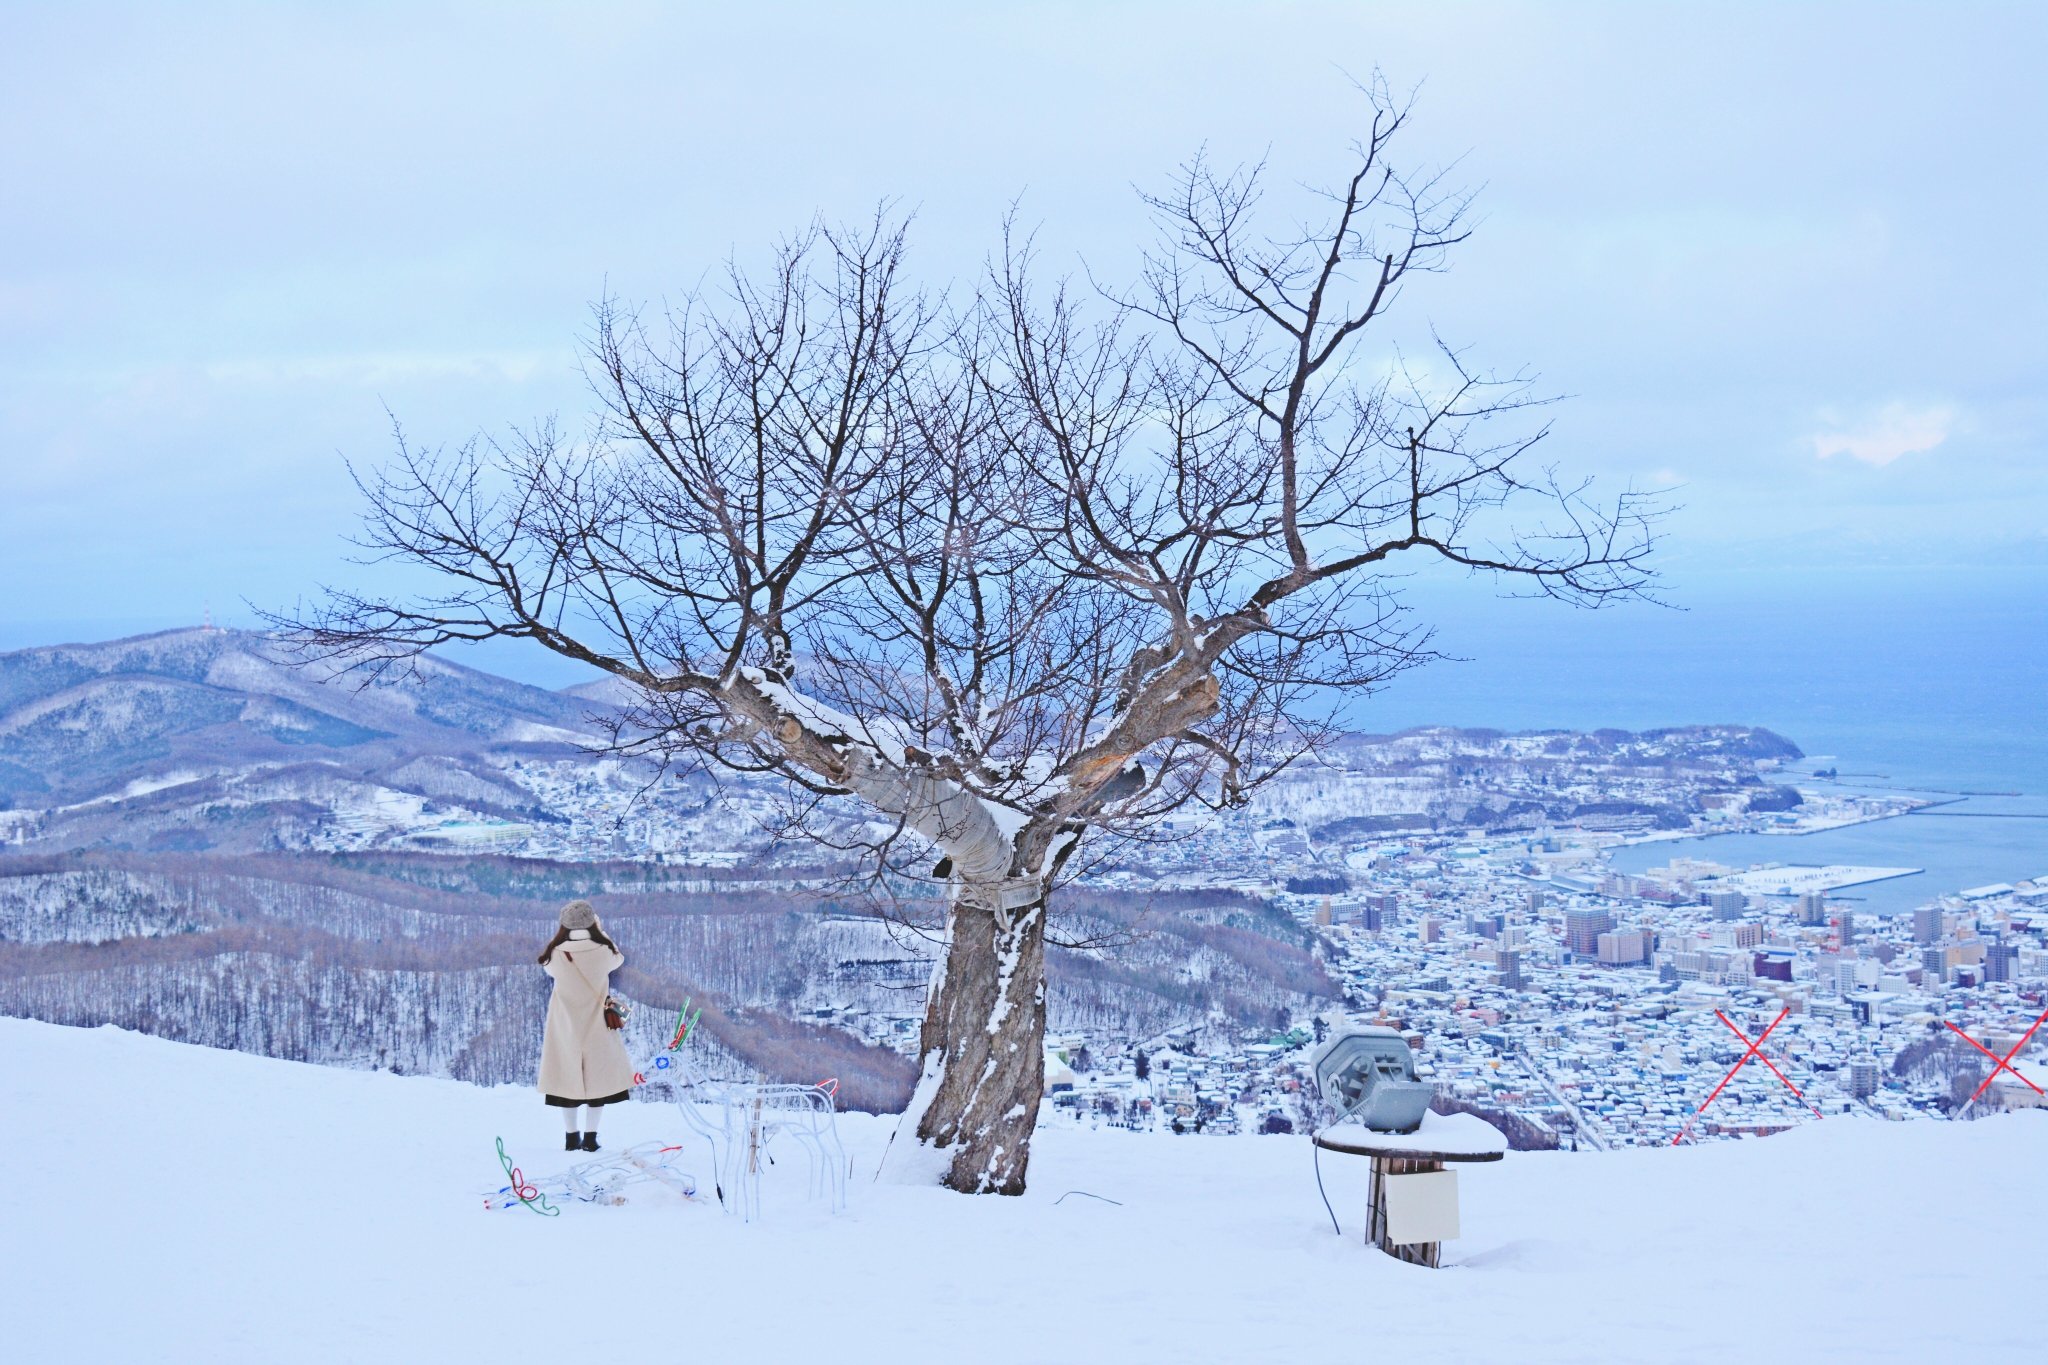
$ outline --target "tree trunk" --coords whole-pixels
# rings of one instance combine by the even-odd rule
[[[923,1080],[913,1101],[919,1144],[947,1155],[943,1185],[964,1193],[1021,1194],[1024,1190],[1029,1147],[1044,1083],[1045,982],[1045,907],[1042,887],[1032,904],[1003,913],[1000,886],[961,885],[951,911],[947,955],[932,987],[921,1038]]]
[[[925,770],[888,767],[855,749],[840,780],[881,809],[902,813],[907,824],[944,850],[954,879],[946,956],[934,974],[921,1035],[921,1079],[883,1165],[929,1178],[922,1160],[894,1146],[913,1127],[916,1149],[944,1160],[940,1184],[965,1193],[1023,1193],[1030,1141],[1043,1088],[1045,883],[1031,876],[1017,876],[1018,843],[1005,833],[982,800]]]

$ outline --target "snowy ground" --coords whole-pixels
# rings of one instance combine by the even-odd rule
[[[845,1216],[804,1205],[797,1160],[766,1184],[767,1218],[749,1227],[707,1206],[649,1197],[614,1209],[572,1203],[558,1219],[482,1209],[481,1191],[501,1181],[492,1140],[501,1135],[531,1175],[561,1169],[559,1122],[529,1091],[296,1065],[125,1034],[0,1018],[0,1136],[12,1174],[0,1196],[0,1335],[8,1360],[153,1361],[1025,1361],[1341,1359],[1491,1361],[2042,1360],[2038,1310],[2048,1283],[2048,1113],[1961,1125],[1833,1120],[1768,1139],[1661,1150],[1523,1156],[1463,1174],[1464,1231],[1439,1272],[1399,1264],[1359,1244],[1364,1162],[1326,1156],[1323,1169],[1347,1235],[1331,1232],[1302,1138],[1192,1138],[1054,1129],[1040,1136],[1026,1198],[976,1199],[869,1182],[888,1123],[855,1115],[843,1120],[858,1172]],[[664,1108],[633,1104],[606,1120],[609,1147],[678,1131]],[[708,1188],[708,1158],[689,1162]]]

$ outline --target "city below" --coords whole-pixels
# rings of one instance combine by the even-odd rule
[[[1442,1097],[1499,1119],[1522,1145],[1604,1148],[1777,1131],[1822,1114],[1857,1112],[1889,1118],[1943,1117],[2039,1104],[2040,1094],[2005,1071],[1970,1105],[1989,1063],[1950,1024],[2004,1057],[2038,1019],[2048,978],[2048,878],[1945,895],[1907,916],[1862,916],[1828,890],[1910,869],[1768,867],[1737,869],[1680,857],[1652,875],[1627,876],[1602,869],[1615,835],[1554,832],[1541,837],[1403,839],[1350,855],[1369,891],[1319,892],[1240,882],[1272,895],[1319,935],[1345,994],[1344,1018],[1398,1027]],[[1176,1054],[1172,1037],[1137,1045],[1082,1034],[1057,1041],[1065,1057],[1085,1056],[1092,1072],[1055,1071],[1056,1103],[1078,1119],[1292,1132],[1310,1113],[1297,1099],[1309,1037],[1299,1029]],[[1760,1053],[1784,1077],[1752,1062],[1717,1096],[1716,1085],[1768,1028]],[[1339,1020],[1335,1011],[1314,1021],[1315,1038]]]

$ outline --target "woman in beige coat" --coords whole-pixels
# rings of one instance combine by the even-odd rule
[[[603,930],[590,903],[577,899],[563,908],[558,931],[537,959],[555,981],[546,1018],[538,1084],[547,1104],[564,1110],[565,1150],[599,1151],[597,1128],[602,1106],[628,1099],[634,1071],[618,1032],[607,1027],[603,1016],[610,975],[625,959]],[[578,1122],[579,1106],[588,1116]]]

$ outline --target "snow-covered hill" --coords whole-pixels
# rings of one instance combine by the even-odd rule
[[[976,1199],[870,1181],[890,1120],[843,1117],[855,1169],[849,1212],[837,1217],[802,1202],[800,1161],[769,1170],[766,1220],[747,1226],[707,1205],[649,1197],[611,1208],[571,1204],[558,1219],[482,1209],[479,1192],[500,1181],[492,1140],[501,1136],[530,1175],[561,1168],[557,1122],[528,1090],[312,1067],[98,1030],[0,1018],[0,1137],[12,1171],[0,1194],[8,1257],[0,1288],[7,1358],[174,1362],[724,1360],[851,1362],[1256,1361],[1295,1359],[1502,1361],[2038,1361],[2048,1190],[2034,1175],[2048,1151],[2048,1113],[1944,1125],[1832,1120],[1769,1139],[1607,1154],[1520,1154],[1462,1175],[1465,1233],[1435,1272],[1399,1264],[1359,1244],[1363,1164],[1325,1158],[1324,1173],[1348,1234],[1331,1232],[1299,1137],[1187,1138],[1053,1127],[1041,1132],[1025,1198]],[[679,1133],[669,1110],[633,1104],[606,1119],[608,1145]]]
[[[458,839],[558,819],[528,787],[503,775],[505,765],[518,759],[588,769],[579,746],[594,739],[593,703],[509,681],[430,656],[381,681],[323,664],[295,667],[283,646],[263,635],[242,631],[178,630],[124,640],[0,653],[0,814],[0,841],[54,848],[86,847],[257,849],[347,846],[390,831],[451,830]]]
[[[686,1000],[706,1010],[702,1032],[742,1066],[785,1080],[839,1074],[849,1106],[894,1111],[908,1098],[916,1072],[910,1058],[932,968],[930,941],[771,876],[668,871],[638,863],[542,863],[411,854],[340,860],[159,854],[0,855],[0,1013],[72,1025],[117,1024],[169,1038],[274,1056],[489,1083],[526,1075],[538,1046],[545,979],[533,962],[564,900],[590,895],[613,924],[630,963],[614,985],[640,1008],[629,1027],[651,1045]],[[1059,921],[1079,934],[1152,926],[1113,955],[1054,947],[1049,956],[1048,1006],[1052,1029],[1145,1037],[1184,1027],[1259,1028],[1327,1006],[1336,992],[1289,917],[1232,894],[1161,898],[1070,892]]]

